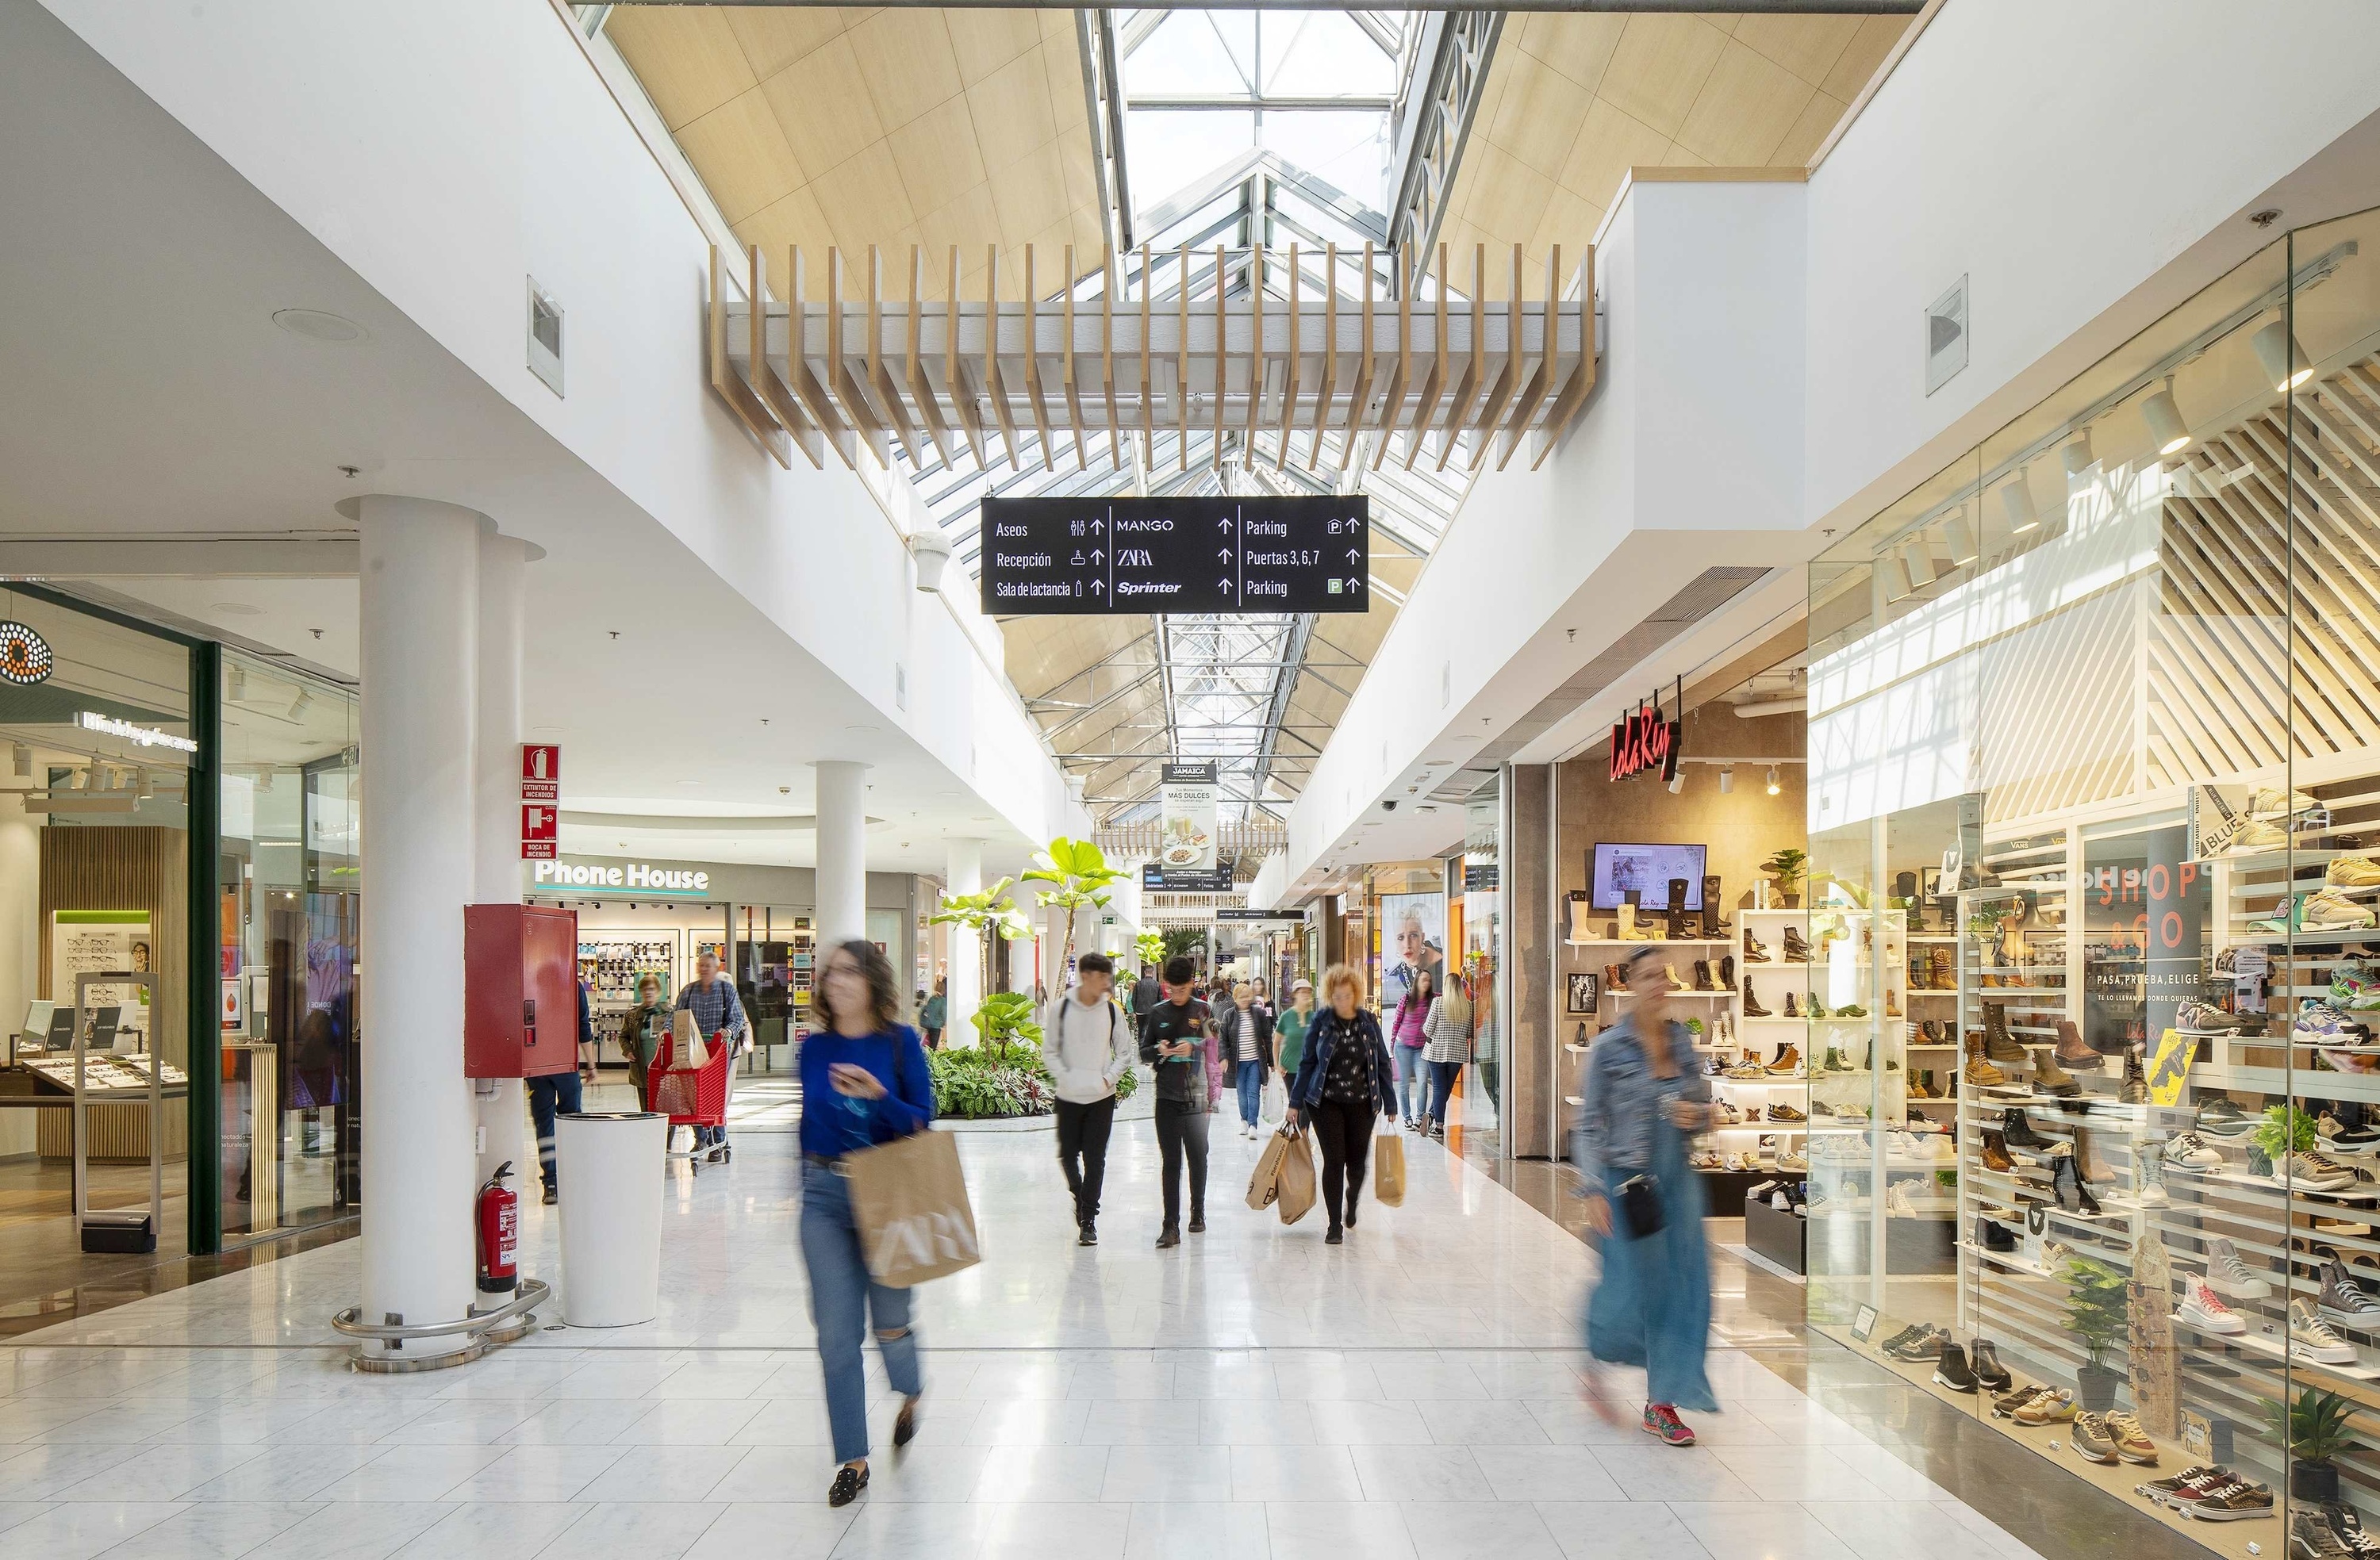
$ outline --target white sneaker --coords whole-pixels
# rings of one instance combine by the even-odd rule
[[[2192,1279],[2187,1284],[2185,1297],[2175,1312],[2175,1319],[2204,1334],[2240,1335],[2246,1331],[2246,1323],[2227,1305],[2204,1279]]]
[[[2265,1298],[2271,1292],[2269,1284],[2255,1275],[2239,1255],[2229,1239],[2216,1237],[2208,1241],[2206,1282],[2220,1294],[2231,1299],[2245,1300]]]
[[[2163,1156],[2168,1162],[2189,1168],[2201,1169],[2219,1167],[2223,1162],[2222,1154],[2208,1145],[2193,1131],[2184,1131],[2175,1135],[2165,1146]]]
[[[2151,1180],[2137,1192],[2136,1200],[2142,1207],[2165,1207],[2170,1205],[2170,1200],[2160,1181]]]
[[[2302,1297],[2289,1302],[2288,1320],[2291,1353],[2300,1358],[2326,1364],[2355,1364],[2357,1358],[2356,1350],[2320,1316],[2313,1302]]]
[[[1897,1181],[1890,1184],[1888,1193],[1887,1204],[1888,1215],[1911,1218],[1917,1217],[1918,1212],[1906,1183]]]
[[[2358,1175],[2351,1167],[2312,1152],[2296,1152],[2277,1162],[2271,1178],[2276,1181],[2299,1191],[2337,1191],[2355,1186]]]

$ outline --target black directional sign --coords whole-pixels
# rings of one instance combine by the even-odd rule
[[[1230,612],[1333,613],[1368,611],[1368,499],[1361,494],[1282,497],[988,499],[981,503],[980,575],[983,611],[998,616]]]

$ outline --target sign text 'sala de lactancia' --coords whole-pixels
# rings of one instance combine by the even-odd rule
[[[1665,781],[1675,777],[1681,748],[1680,722],[1664,719],[1658,707],[1639,707],[1612,727],[1609,779],[1618,781],[1657,770]]]

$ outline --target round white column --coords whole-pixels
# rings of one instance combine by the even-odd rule
[[[15,801],[0,802],[0,1024],[11,1031],[24,1020],[36,987],[39,950],[40,824]],[[0,1158],[32,1155],[38,1147],[35,1128],[38,1110],[0,1111]],[[65,1000],[73,1000],[70,988]]]
[[[497,534],[492,526],[482,528],[479,543],[477,766],[474,791],[474,903],[517,904],[520,901],[518,749],[523,736],[522,694],[527,563],[531,550],[528,542]],[[536,1172],[535,1159],[529,1155],[524,1083],[516,1079],[480,1080],[475,1102],[481,1143],[475,1171],[481,1183],[505,1162],[513,1165],[515,1187],[527,1185]]]
[[[945,1046],[973,1045],[977,1034],[970,1020],[982,996],[982,938],[965,926],[951,925],[949,930]],[[953,839],[946,841],[948,893],[955,897],[975,894],[983,889],[981,862],[983,841],[977,839]]]
[[[480,536],[486,518],[459,505],[379,494],[341,505],[359,524],[361,828],[373,862],[360,948],[362,1143],[361,1313],[371,1323],[394,1316],[417,1326],[467,1316],[474,1297],[474,1102],[463,1058],[464,906],[474,897],[473,837]],[[460,1336],[411,1343],[401,1351],[409,1360],[463,1348]]]
[[[868,765],[852,761],[820,761],[813,765],[816,776],[816,925],[820,949],[866,936],[865,780]]]

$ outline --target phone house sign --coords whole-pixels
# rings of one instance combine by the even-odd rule
[[[614,865],[540,860],[533,863],[532,882],[534,887],[565,887],[633,889],[656,895],[681,894],[695,897],[710,893],[710,873],[699,870],[662,868],[637,862]]]

